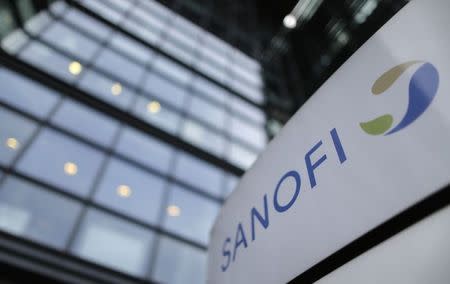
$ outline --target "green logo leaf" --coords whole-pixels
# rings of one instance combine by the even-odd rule
[[[388,114],[375,118],[376,119],[366,122],[362,122],[361,121],[360,126],[367,134],[374,135],[380,135],[384,133],[391,128],[393,121],[393,117]]]

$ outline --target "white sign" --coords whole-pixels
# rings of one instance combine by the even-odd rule
[[[408,4],[347,61],[308,101],[293,117],[243,178],[237,189],[225,204],[212,230],[209,254],[208,283],[285,283],[390,218],[450,183],[450,57],[449,52],[450,0],[417,0]]]

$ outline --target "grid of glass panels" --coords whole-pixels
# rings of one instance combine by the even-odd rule
[[[127,126],[84,105],[80,104],[10,70],[0,68],[0,84],[7,87],[0,95],[0,140],[0,230],[29,239],[60,250],[68,250],[74,255],[138,277],[171,281],[175,277],[179,279],[200,279],[199,268],[203,274],[209,230],[224,198],[229,194],[228,179],[236,178],[189,154]],[[168,275],[166,269],[177,265],[181,266],[194,265],[193,271],[180,269],[181,275]],[[1,171],[9,169],[12,175],[2,176]],[[173,250],[184,257],[174,259]],[[200,259],[194,263],[189,262],[190,256]],[[155,259],[150,259],[156,249]],[[89,124],[84,123],[84,119],[89,120]],[[81,221],[77,228],[77,220]]]
[[[164,56],[157,54],[147,46],[117,31],[113,31],[106,25],[72,7],[68,7],[62,2],[56,2],[50,11],[41,13],[26,24],[24,31],[15,32],[11,37],[4,40],[2,46],[22,59],[116,107],[129,112],[137,117],[219,157],[223,158],[239,167],[246,169],[250,166],[267,143],[265,127],[265,116],[262,110],[232,94],[217,85]],[[155,11],[150,9],[146,1],[134,5],[124,5],[122,1],[107,4],[103,1],[92,0],[82,4],[110,20],[117,18],[117,23],[126,28],[129,22],[136,23],[140,30],[150,28],[150,24],[146,25],[141,21],[156,21],[152,28],[157,40],[153,45],[162,45],[172,40],[171,35],[178,32],[197,39],[198,45],[193,53],[206,52],[221,52],[227,65],[227,74],[230,86],[239,81],[232,78],[245,78],[241,75],[233,75],[235,71],[260,78],[258,65],[236,50],[182,19],[161,6],[156,6],[168,13],[161,19]],[[214,65],[213,61],[199,58],[193,60],[198,64]],[[237,152],[247,153],[242,160]],[[191,27],[191,33],[181,30]],[[234,85],[245,86],[243,82]],[[162,48],[170,53],[170,49]]]
[[[0,120],[0,230],[22,237],[73,255],[140,278],[170,283],[204,283],[209,231],[223,201],[237,185],[237,177],[148,134],[142,132],[4,67],[0,67]],[[119,25],[145,42],[138,41],[85,13],[60,1],[55,1],[48,10],[35,15],[20,29],[8,33],[1,43],[3,49],[20,59],[66,82],[108,105],[125,111],[144,121],[234,164],[244,169],[248,168],[267,143],[264,128],[265,116],[262,110],[214,83],[220,81],[256,103],[262,101],[260,67],[255,61],[153,1],[92,0],[79,2],[85,7],[112,23]],[[154,50],[154,45],[214,80],[209,80]],[[6,169],[10,174],[2,175]]]

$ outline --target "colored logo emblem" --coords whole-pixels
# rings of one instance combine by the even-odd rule
[[[392,114],[385,114],[367,122],[361,122],[360,126],[365,133],[372,135],[389,135],[397,132],[403,129],[412,123],[420,116],[424,113],[431,103],[437,92],[439,84],[439,74],[436,68],[430,63],[419,61],[411,61],[395,66],[383,74],[377,79],[372,87],[372,92],[375,96],[386,92],[398,79],[406,70],[415,65],[420,64],[420,67],[415,71],[410,80],[409,85],[409,98],[407,110],[400,122],[393,126],[394,120]]]

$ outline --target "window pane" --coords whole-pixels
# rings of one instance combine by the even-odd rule
[[[0,70],[0,85],[2,86],[2,90],[0,93],[0,99],[6,103],[30,113],[42,119],[48,115],[50,111],[59,99],[59,95],[51,90],[44,87],[37,83],[2,67]]]
[[[67,8],[67,4],[62,1],[54,1],[50,6],[50,10],[54,15],[61,16],[63,15]]]
[[[199,44],[200,40],[199,35],[203,30],[202,28],[198,26],[194,23],[186,19],[182,16],[181,15],[177,15],[173,21],[173,25],[174,29],[173,30],[183,34],[184,35],[196,41],[196,45]]]
[[[190,185],[203,190],[217,196],[221,196],[221,184],[223,177],[222,171],[218,168],[210,164],[192,156],[184,153],[180,153],[178,157],[174,175],[178,179]]]
[[[160,38],[160,34],[159,32],[143,28],[141,24],[136,22],[135,21],[128,18],[123,25],[123,28],[128,31],[144,40],[149,43],[153,44],[158,43]]]
[[[94,64],[98,67],[104,70],[104,72],[110,73],[128,82],[133,85],[137,85],[142,78],[142,74],[144,70],[144,66],[138,65],[125,58],[119,54],[108,49],[104,49],[98,57]]]
[[[211,49],[224,54],[227,56],[229,56],[231,49],[230,45],[218,38],[214,35],[210,33],[205,31],[204,35],[204,39],[205,45],[206,45]]]
[[[209,243],[209,234],[220,207],[218,203],[197,195],[177,186],[172,186],[168,203],[166,209],[166,217],[163,226],[166,229],[170,231],[206,245]]]
[[[191,101],[189,105],[189,110],[190,115],[199,119],[215,127],[219,130],[222,130],[224,127],[226,117],[226,113],[223,107],[218,107],[214,105],[209,103],[202,99],[197,97],[192,97]]]
[[[33,35],[37,35],[46,27],[55,20],[50,16],[49,15],[47,11],[42,11],[36,15],[29,20],[25,22],[25,30]]]
[[[193,88],[198,92],[207,97],[212,99],[217,102],[223,103],[227,103],[229,99],[230,95],[228,92],[217,85],[207,80],[197,76],[193,83]]]
[[[25,61],[42,69],[53,75],[62,79],[69,82],[73,82],[81,73],[83,69],[82,64],[65,57],[55,51],[44,45],[38,42],[32,42],[20,53],[19,57]]]
[[[130,14],[130,17],[137,20],[141,25],[143,29],[144,28],[158,32],[164,27],[167,25],[166,21],[154,16],[153,14],[138,6],[134,8]]]
[[[206,75],[211,77],[219,82],[223,82],[226,80],[228,76],[225,72],[225,70],[214,65],[210,62],[205,60],[200,60],[194,67],[198,70]]]
[[[30,148],[19,161],[17,168],[23,172],[61,188],[61,189],[84,197],[89,194],[94,179],[97,175],[103,156],[104,155],[89,147],[70,139],[49,129],[43,129]]]
[[[9,34],[1,40],[1,47],[7,52],[11,54],[16,54],[28,41],[28,37],[23,31],[23,30],[18,29]]]
[[[238,65],[243,66],[248,69],[254,71],[259,72],[261,68],[260,64],[255,60],[246,55],[242,52],[239,50],[234,48],[232,54],[232,55],[234,62]]]
[[[150,49],[138,42],[121,34],[122,33],[116,33],[111,40],[111,45],[136,60],[143,64],[150,60],[150,58],[155,54]]]
[[[105,147],[110,146],[113,141],[114,136],[118,128],[119,124],[118,122],[92,109],[82,105],[81,104],[71,100],[65,100],[63,104],[59,108],[51,120],[52,123],[63,128],[65,128],[72,132],[99,144]]]
[[[153,100],[149,100],[140,96],[134,110],[135,114],[152,124],[172,134],[177,133],[178,127],[180,120],[180,116],[176,113],[169,109],[163,104],[157,101]]]
[[[151,168],[156,169],[164,173],[168,172],[174,152],[172,147],[136,130],[129,128],[124,128],[116,148],[116,151],[127,157],[128,157]]]
[[[83,5],[97,13],[107,20],[112,22],[116,24],[123,18],[123,12],[119,12],[114,9],[110,7],[106,1],[92,0],[86,0],[82,1]]]
[[[173,79],[183,85],[188,83],[193,77],[193,73],[180,65],[174,62],[169,59],[162,57],[158,57],[155,62],[154,66],[153,66],[156,71],[172,79]]]
[[[224,152],[226,143],[224,136],[220,135],[192,120],[188,119],[184,121],[182,132],[181,136],[187,141],[214,154],[218,156],[222,156]]]
[[[71,249],[72,253],[86,259],[111,268],[140,277],[143,277],[147,271],[150,264],[150,258],[153,245],[154,233],[148,230],[102,212],[91,210],[87,214],[77,235],[73,248]]]
[[[53,46],[59,47],[61,49],[68,52],[74,56],[83,60],[87,61],[91,59],[95,51],[99,48],[99,44],[79,33],[56,21],[52,26],[43,33],[42,38],[48,43]]]
[[[101,40],[105,39],[108,35],[110,33],[111,29],[107,26],[85,14],[75,9],[70,9],[68,13],[65,15],[63,20],[77,27],[85,33],[91,34],[93,36]]]
[[[229,174],[226,179],[225,182],[225,189],[224,196],[227,197],[234,191],[238,184],[239,180],[240,179],[236,176]]]
[[[257,157],[257,154],[235,143],[232,143],[230,149],[227,160],[239,167],[245,170],[250,168],[252,164],[253,164]]]
[[[233,65],[232,72],[234,73],[233,76],[237,78],[241,78],[245,79],[245,81],[250,83],[251,84],[256,87],[261,87],[262,85],[262,81],[261,76],[258,72],[254,71],[250,71],[242,68],[238,65]]]
[[[114,6],[114,9],[124,12],[128,10],[134,3],[133,3],[134,1],[113,0],[102,0],[107,3],[106,4],[110,6]]]
[[[153,279],[159,282],[166,283],[177,284],[194,283],[199,284],[206,283],[206,273],[207,259],[206,252],[171,239],[164,237],[162,237],[159,244],[155,267],[153,274]]]
[[[31,136],[37,128],[37,124],[4,108],[0,108],[0,139],[1,143],[0,148],[0,164],[4,166],[10,165],[17,155],[21,152],[23,147],[28,143]]]
[[[180,87],[179,85],[168,80],[154,73],[152,73],[147,76],[145,84],[145,89],[161,101],[166,102],[174,106],[179,108],[183,107],[184,103],[185,103],[187,94],[185,89]]]
[[[247,83],[245,83],[235,78],[234,79],[231,83],[231,87],[239,93],[251,100],[259,104],[263,102],[264,100],[264,96],[262,91],[259,87],[255,87],[251,86]]]
[[[168,53],[174,57],[180,60],[186,64],[191,65],[192,62],[194,58],[195,54],[192,50],[181,45],[172,41],[167,40],[162,43],[162,44],[160,48]]]
[[[201,59],[204,60],[208,60],[208,62],[216,65],[221,68],[226,68],[230,63],[230,58],[223,54],[219,53],[206,47],[204,47],[200,49],[200,53],[203,58]]]
[[[160,18],[165,19],[170,16],[173,15],[173,12],[161,4],[156,1],[150,0],[138,0],[139,5],[144,8],[159,16]]]
[[[234,112],[249,118],[256,122],[261,123],[265,122],[265,115],[263,111],[237,97],[233,96],[234,97],[230,100],[231,104],[231,107]]]
[[[180,43],[186,47],[188,49],[192,50],[197,47],[198,43],[199,43],[198,39],[190,34],[186,34],[182,29],[184,27],[178,26],[174,26],[167,31],[167,36],[170,40],[174,40],[175,42]],[[180,17],[176,18],[180,20]]]
[[[239,139],[246,142],[248,145],[252,145],[257,148],[260,149],[264,148],[267,142],[267,137],[264,128],[251,125],[236,117],[232,117],[231,122],[231,127],[227,128],[230,135]]]
[[[104,76],[99,73],[89,70],[82,78],[79,84],[80,88],[100,99],[109,103],[119,108],[123,109],[127,109],[130,105],[135,93],[125,86],[123,86],[120,82],[114,81]]]
[[[64,248],[69,238],[77,217],[81,210],[81,205],[76,202],[47,191],[42,188],[27,182],[9,176],[0,190],[0,229],[4,230],[10,233],[43,243],[49,246],[60,249]]]
[[[160,211],[165,184],[164,180],[156,176],[139,169],[117,159],[113,159],[109,163],[105,173],[97,189],[95,200],[99,203],[147,223],[153,224],[157,224]]]

